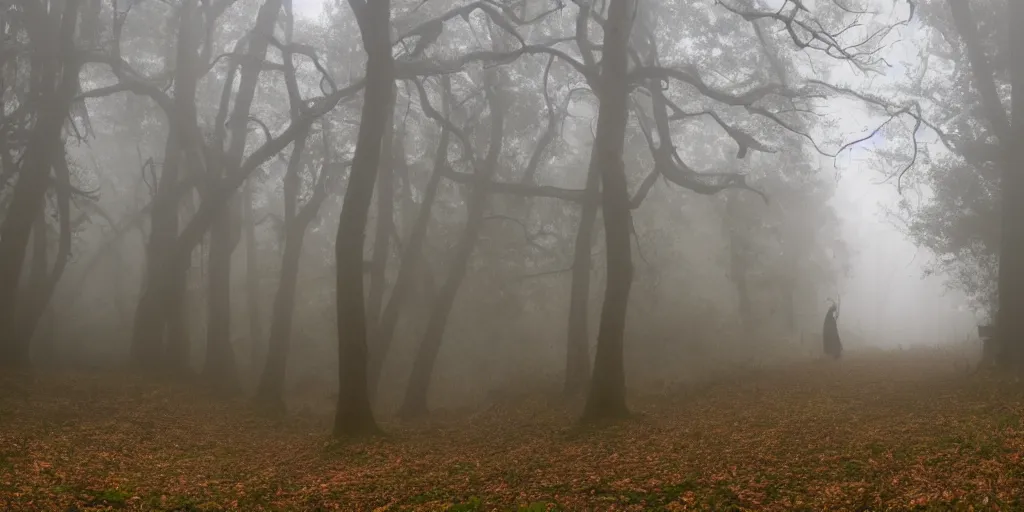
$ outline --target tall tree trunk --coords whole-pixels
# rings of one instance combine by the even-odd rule
[[[490,144],[487,156],[474,173],[473,188],[467,201],[467,223],[449,267],[449,273],[436,300],[413,365],[400,415],[406,419],[428,413],[427,400],[429,387],[435,364],[442,342],[448,319],[459,289],[468,269],[468,264],[474,250],[485,219],[485,211],[489,194],[487,187],[497,167],[503,141],[504,125],[504,107],[499,99],[501,84],[486,84],[491,122]]]
[[[164,163],[153,202],[150,235],[148,240],[145,283],[136,308],[133,330],[132,355],[142,365],[148,367],[164,366],[182,371],[187,367],[189,348],[186,327],[172,324],[182,319],[181,315],[171,318],[169,312],[184,312],[183,305],[173,304],[174,297],[184,300],[183,292],[179,295],[175,290],[179,285],[176,281],[185,279],[185,270],[179,262],[171,261],[176,251],[174,247],[179,232],[179,198],[177,193],[181,178],[183,154],[189,145],[185,139],[184,126],[195,126],[196,115],[195,102],[198,67],[196,62],[199,39],[197,27],[197,0],[183,0],[178,15],[179,20],[175,66],[174,113],[168,113],[169,128],[164,155]],[[176,354],[172,360],[164,360],[164,354]]]
[[[38,324],[49,307],[58,284],[65,271],[71,252],[70,189],[71,191],[70,172],[66,159],[66,153],[61,142],[61,150],[52,158],[52,165],[56,187],[55,193],[59,228],[57,253],[55,255],[52,270],[44,271],[44,276],[38,286],[34,287],[29,299],[24,305],[24,310],[21,314],[19,329],[19,335],[25,344],[33,339]],[[39,216],[45,217],[45,211],[40,211]],[[44,218],[42,228],[46,226]]]
[[[235,391],[238,376],[234,349],[231,342],[231,259],[240,237],[240,229],[233,215],[238,207],[237,201],[232,198],[231,203],[215,221],[211,231],[209,256],[207,308],[207,341],[204,377],[216,389],[223,391]]]
[[[602,204],[606,241],[607,275],[605,295],[597,341],[597,348],[590,390],[582,417],[583,421],[595,421],[629,415],[626,403],[623,352],[623,341],[628,303],[633,274],[630,237],[631,217],[630,202],[623,159],[624,138],[627,119],[627,49],[631,24],[631,7],[633,3],[629,0],[611,0],[605,28],[599,111],[595,141],[600,157],[591,161],[591,172],[597,171],[601,174]]]
[[[305,133],[296,140],[284,181],[284,199],[285,237],[279,283],[274,299],[267,356],[264,365],[264,369],[257,392],[257,400],[278,410],[284,411],[283,393],[289,352],[298,275],[304,236],[309,223],[315,216],[322,201],[315,195],[300,213],[297,205],[300,180],[301,157],[309,135]],[[328,172],[329,155],[325,154],[323,172]],[[329,144],[326,140],[328,132],[324,131],[325,147]]]
[[[210,280],[207,340],[207,359],[204,373],[214,386],[227,390],[237,387],[237,371],[232,343],[231,328],[231,288],[230,283],[232,256],[240,239],[240,230],[238,215],[240,207],[237,195],[216,216],[213,227],[210,250]],[[281,0],[269,0],[260,7],[254,27],[250,33],[245,62],[240,67],[238,89],[227,124],[231,136],[222,164],[212,166],[213,176],[210,183],[219,184],[228,175],[236,173],[241,165],[246,144],[250,112],[263,63],[266,57],[269,41],[282,6]],[[232,86],[230,80],[225,86],[225,96]]]
[[[998,307],[996,315],[996,344],[1001,355],[998,362],[1005,368],[1017,367],[1024,372],[1024,305],[1024,225],[1019,224],[1019,217],[1024,211],[1024,147],[1019,142],[1024,131],[1024,87],[1024,54],[1020,51],[1024,44],[1024,35],[1017,29],[1024,21],[1024,7],[1018,2],[1009,2],[1007,16],[1010,28],[1009,57],[1011,92],[1011,113],[1008,117],[1000,100],[995,80],[995,71],[989,61],[971,10],[971,3],[957,0],[948,0],[954,26],[965,44],[974,86],[980,98],[981,105],[993,132],[998,136],[1002,155],[1001,198],[1001,239],[999,253],[998,292]]]
[[[361,87],[347,88],[329,96],[322,102],[317,102],[299,117],[294,117],[284,132],[269,141],[254,152],[240,165],[244,144],[245,129],[232,138],[241,148],[230,146],[223,162],[225,172],[217,185],[208,188],[195,214],[181,231],[168,256],[175,260],[166,264],[167,272],[159,272],[147,265],[151,273],[164,274],[173,272],[175,276],[159,276],[153,279],[154,286],[150,287],[140,300],[140,309],[148,298],[157,302],[157,308],[148,308],[150,321],[157,324],[169,321],[171,311],[184,311],[180,304],[170,304],[173,297],[183,298],[184,285],[173,284],[176,278],[186,275],[191,255],[236,193],[253,171],[283,149],[311,125],[314,120],[328,112],[346,95]],[[189,164],[198,169],[211,167],[203,161],[204,150],[195,119],[195,73],[189,73],[179,60],[177,65],[175,82],[176,98],[175,118],[171,124],[181,137],[187,137]],[[264,25],[265,13],[277,14],[270,3],[279,3],[275,0],[262,6],[249,46],[246,62],[254,64],[244,68],[231,118],[228,122],[234,134],[236,126],[246,126],[248,118],[248,108],[242,108],[248,94],[243,94],[258,77],[266,52],[266,37],[274,23]],[[184,359],[177,357],[169,361],[172,366],[187,362],[189,347],[168,347],[166,353],[184,355]],[[144,328],[145,323],[137,321],[134,333],[135,340],[147,340],[148,334]],[[191,101],[184,101],[179,95],[179,88],[183,91],[191,90]],[[177,205],[178,195],[172,191],[168,197]],[[185,333],[185,326],[178,326],[174,330]],[[246,69],[254,67],[256,75],[250,75]],[[195,0],[186,0],[185,4],[194,6]],[[193,41],[201,39],[194,36]]]
[[[258,368],[264,356],[263,335],[263,319],[260,305],[261,299],[260,274],[258,260],[259,256],[255,237],[256,223],[255,213],[252,205],[254,193],[251,185],[251,181],[247,181],[244,187],[242,202],[246,269],[246,295],[247,313],[249,324],[249,337],[250,357],[249,366],[254,369]]]
[[[174,252],[168,258],[166,271],[160,273],[161,282],[157,285],[162,295],[156,299],[157,305],[162,311],[158,318],[164,324],[166,331],[166,343],[161,354],[167,369],[178,372],[186,372],[190,366],[191,351],[189,325],[187,321],[187,308],[188,272],[192,265],[191,251],[183,257]]]
[[[283,394],[290,343],[296,291],[304,230],[297,232],[289,232],[286,237],[278,288],[274,300],[267,356],[257,394],[257,399],[267,405],[280,410],[284,408]]]
[[[28,342],[20,338],[17,318],[20,281],[29,239],[37,215],[41,212],[42,204],[49,183],[54,156],[62,154],[61,131],[77,89],[79,65],[75,56],[74,36],[79,6],[79,0],[67,0],[62,9],[60,22],[52,25],[41,5],[32,5],[27,14],[28,22],[35,27],[30,34],[32,50],[32,68],[41,68],[36,121],[31,132],[11,201],[0,229],[0,365],[19,365],[28,363]],[[59,27],[57,34],[47,29],[51,26]]]
[[[387,123],[383,137],[376,189],[377,193],[377,213],[376,226],[370,271],[370,287],[367,300],[369,333],[368,343],[372,346],[378,345],[379,322],[386,286],[386,273],[390,250],[390,239],[394,224],[394,183],[392,147],[394,135],[394,107],[398,87],[392,86],[389,111],[383,113]]]
[[[783,295],[784,293],[783,302],[786,326],[786,332],[791,335],[797,333],[796,302],[796,284],[788,280],[784,286]]]
[[[1003,167],[1001,188],[1002,200],[1002,233],[999,259],[1000,263],[998,280],[999,306],[997,321],[997,334],[1005,352],[1003,358],[1014,370],[1024,373],[1024,224],[1021,220],[1024,216],[1024,144],[1020,144],[1024,137],[1024,34],[1020,29],[1024,24],[1024,6],[1019,2],[1009,2],[1010,43],[1011,113],[1011,134],[1008,140],[1002,141],[1009,161]]]
[[[401,310],[414,287],[422,265],[422,248],[427,235],[431,212],[444,169],[447,165],[450,131],[443,127],[433,166],[433,170],[425,188],[418,215],[404,248],[394,286],[381,317],[378,337],[370,353],[370,385],[372,396],[376,396],[382,369],[392,342]]]
[[[49,265],[48,244],[48,226],[46,218],[46,206],[44,201],[41,210],[35,220],[31,236],[31,264],[28,271],[27,282],[21,295],[23,297],[19,302],[23,309],[28,309],[28,305],[38,302],[39,298],[46,286]],[[19,322],[18,328],[20,332],[19,337],[22,343],[30,343],[31,330],[25,325],[26,321],[22,318]],[[24,311],[20,314],[24,319]]]
[[[590,295],[590,277],[592,265],[592,251],[594,227],[599,206],[600,174],[590,169],[586,183],[586,199],[581,208],[580,222],[575,240],[571,282],[564,392],[568,398],[580,396],[585,392],[590,374],[590,369],[588,311]],[[596,143],[590,158],[594,159],[598,157]]]
[[[740,232],[739,226],[742,222],[740,215],[740,199],[737,192],[727,194],[726,200],[726,211],[724,221],[724,225],[729,243],[729,261],[730,277],[736,290],[738,303],[738,310],[745,335],[751,335],[753,328],[752,305],[749,292],[748,279],[747,251],[745,234]]]
[[[373,414],[368,391],[366,307],[364,301],[363,268],[363,251],[368,214],[379,164],[383,137],[388,121],[380,113],[389,111],[394,79],[394,63],[391,51],[390,30],[390,0],[374,0],[369,2],[350,0],[351,7],[357,16],[367,57],[364,101],[356,147],[335,243],[336,263],[337,324],[339,367],[339,388],[334,433],[337,437],[349,437],[376,433],[378,429]]]
[[[146,262],[143,288],[135,309],[132,348],[132,356],[144,366],[154,366],[158,364],[163,350],[166,319],[162,311],[165,291],[160,284],[170,277],[162,274],[170,272],[168,266],[174,240],[177,236],[179,227],[178,204],[170,195],[178,182],[180,155],[177,131],[172,129],[168,134],[165,146],[163,168],[152,205],[151,226],[146,246]]]

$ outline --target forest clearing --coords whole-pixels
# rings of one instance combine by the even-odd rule
[[[595,429],[576,428],[576,413],[537,398],[495,405],[483,412],[443,414],[409,425],[383,423],[389,435],[367,441],[330,441],[318,419],[293,416],[273,421],[243,402],[230,403],[204,395],[202,389],[157,384],[124,374],[40,374],[29,383],[24,377],[4,380],[0,404],[0,498],[3,510],[836,510],[1013,510],[1024,505],[1023,387],[985,372],[972,373],[962,357],[947,349],[915,349],[901,352],[852,354],[842,362],[818,361],[758,372],[756,376],[684,387],[660,396],[631,397],[634,418]]]

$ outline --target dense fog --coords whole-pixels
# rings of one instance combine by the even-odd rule
[[[12,41],[33,45],[47,32],[54,53],[19,52],[15,42],[5,66],[6,166],[22,174],[6,191],[5,255],[19,271],[10,295],[8,358],[43,366],[131,367],[193,372],[214,388],[296,408],[333,409],[338,392],[367,396],[377,414],[419,415],[430,409],[481,405],[495,396],[544,393],[584,396],[593,370],[620,392],[657,392],[730,370],[821,358],[822,320],[833,305],[845,351],[970,342],[994,310],[993,243],[958,240],[949,223],[990,222],[953,212],[941,166],[962,165],[948,139],[968,125],[944,115],[948,58],[919,59],[946,31],[942,3],[865,2],[864,10],[836,2],[808,8],[794,2],[638,4],[629,18],[619,78],[613,80],[588,33],[610,31],[609,5],[520,2],[394,4],[387,20],[391,50],[382,79],[375,76],[370,24],[342,1],[80,2],[31,9],[11,7],[4,25]],[[626,91],[614,111],[594,88],[603,80]],[[609,190],[606,164],[621,158],[624,182]],[[621,151],[600,141],[604,129],[623,132]],[[24,178],[31,163],[54,178],[30,183]],[[626,116],[621,125],[601,128],[601,116]],[[368,391],[351,390],[339,375],[363,382]],[[34,27],[31,12],[51,22]],[[373,85],[395,84],[389,95]]]
[[[993,0],[12,0],[0,4],[0,476],[1,510],[451,510],[769,510],[1024,510],[1024,148],[1024,2]]]

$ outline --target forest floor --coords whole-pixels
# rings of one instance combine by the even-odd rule
[[[948,353],[921,350],[807,363],[662,396],[632,400],[635,419],[600,429],[574,429],[573,415],[531,400],[413,426],[385,425],[388,438],[350,443],[329,442],[323,428],[294,418],[274,421],[256,414],[243,401],[227,403],[183,387],[150,382],[128,375],[68,374],[0,379],[0,509],[8,510],[390,510],[1024,510],[1024,386],[983,373],[972,375]]]

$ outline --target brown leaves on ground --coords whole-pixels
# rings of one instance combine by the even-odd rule
[[[324,429],[289,420],[277,423],[259,416],[243,403],[226,404],[189,389],[113,375],[40,376],[33,381],[7,378],[0,386],[0,510],[116,509],[135,510],[829,510],[1008,510],[1024,508],[1024,424],[1024,395],[1018,385],[991,377],[966,375],[945,355],[921,351],[797,365],[668,397],[634,400],[636,419],[598,430],[575,431],[571,414],[530,403],[418,427],[386,426],[391,436],[366,442],[328,443]]]

